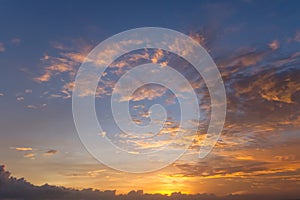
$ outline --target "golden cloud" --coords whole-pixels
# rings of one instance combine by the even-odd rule
[[[14,149],[18,151],[31,151],[34,150],[30,147],[15,147]]]

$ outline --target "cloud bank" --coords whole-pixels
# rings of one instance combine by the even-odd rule
[[[144,194],[142,190],[131,191],[127,194],[119,195],[116,194],[116,190],[109,190],[103,191],[91,189],[90,188],[86,189],[79,190],[75,189],[56,186],[52,186],[47,184],[40,186],[36,186],[27,181],[23,178],[18,179],[12,176],[10,172],[6,171],[4,165],[0,165],[0,199],[41,199],[54,199],[58,200],[67,199],[72,199],[77,200],[81,199],[114,200],[179,200],[230,200],[267,199],[286,199],[286,197],[280,196],[249,194],[232,194],[223,197],[219,197],[213,194],[183,194],[179,192],[175,192],[170,195],[156,194]]]

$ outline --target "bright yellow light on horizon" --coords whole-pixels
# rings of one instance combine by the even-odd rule
[[[162,194],[163,195],[167,195],[169,196],[174,192],[176,191],[165,190],[162,190],[160,191],[154,193],[157,193]]]
[[[167,195],[169,196],[173,193],[180,192],[184,194],[191,194],[189,184],[185,183],[190,180],[190,177],[178,176],[171,176],[164,174],[159,174],[156,180],[157,184],[151,188],[145,188],[146,192],[151,193],[158,193],[163,195]]]

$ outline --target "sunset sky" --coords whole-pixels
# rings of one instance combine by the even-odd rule
[[[35,185],[47,184],[79,189],[88,188],[103,190],[117,190],[118,195],[134,190],[142,190],[147,193],[169,194],[179,192],[191,194],[202,193],[212,193],[216,195],[243,194],[285,195],[300,198],[300,16],[300,1],[256,1],[252,0],[234,1],[170,1],[134,1],[32,1],[0,0],[0,162],[14,177],[23,178]],[[201,114],[199,130],[189,149],[175,162],[157,171],[146,173],[128,173],[109,168],[90,155],[81,142],[76,130],[72,113],[72,91],[77,70],[89,52],[102,41],[120,32],[139,27],[160,27],[172,29],[188,35],[203,46],[213,59],[218,67],[224,82],[227,98],[227,112],[224,128],[219,139],[212,152],[205,158],[199,159],[199,147],[207,129],[210,112],[210,102],[208,92],[200,75],[183,59],[162,50],[146,49],[127,54],[110,65],[105,79],[99,83],[96,94],[96,107],[99,120],[104,123],[105,133],[115,144],[123,146],[126,137],[117,129],[112,117],[107,110],[107,103],[119,77],[132,67],[145,63],[154,63],[167,64],[180,72],[189,80],[198,97]],[[169,114],[167,123],[161,133],[171,135],[183,130],[178,130],[179,117],[178,102],[173,93],[165,88],[155,85],[146,85],[129,97],[132,117],[137,124],[149,124],[149,108],[154,102],[164,105]],[[130,141],[123,148],[136,148],[141,151],[158,148],[160,144],[170,142],[166,140],[154,143]],[[121,166],[129,163],[120,161]]]

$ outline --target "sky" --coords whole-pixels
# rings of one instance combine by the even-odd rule
[[[37,187],[46,184],[78,189],[91,188],[101,190],[116,190],[116,194],[126,194],[132,190],[142,190],[146,193],[170,194],[175,191],[188,194],[209,193],[219,196],[234,195],[281,195],[299,199],[300,169],[299,133],[300,115],[300,38],[299,11],[300,3],[296,1],[256,1],[252,0],[236,1],[137,1],[133,0],[123,1],[17,1],[0,0],[0,162],[14,177],[23,178]],[[164,105],[168,115],[166,126],[159,133],[161,141],[153,140],[138,141],[123,134],[116,125],[110,110],[109,101],[115,86],[120,77],[135,66],[147,63],[156,63],[162,66],[169,65],[178,71],[189,81],[197,95],[201,115],[199,119],[199,129],[188,150],[176,161],[156,171],[144,173],[130,173],[113,169],[96,160],[87,150],[80,140],[73,118],[72,109],[72,92],[77,71],[90,51],[104,40],[123,31],[142,27],[160,27],[179,31],[189,36],[205,48],[216,64],[224,82],[227,100],[226,120],[220,138],[209,155],[202,159],[198,158],[201,142],[206,132],[211,111],[209,95],[203,79],[187,61],[171,53],[157,49],[143,49],[126,54],[111,63],[97,88],[95,101],[98,120],[104,124],[102,135],[106,136],[115,144],[133,153],[156,150],[167,144],[174,144],[171,137],[180,132],[185,134],[190,138],[189,130],[179,130],[180,114],[179,104],[171,90],[154,84],[140,87],[130,96],[123,97],[130,103],[130,112],[135,123],[141,125],[149,125],[149,108],[156,103]],[[120,160],[118,164],[123,167],[129,164],[125,160]],[[0,179],[6,176],[3,168],[0,172]],[[147,74],[141,74],[140,80],[147,78]],[[128,165],[143,165],[137,161]],[[88,97],[89,91],[85,91]]]

